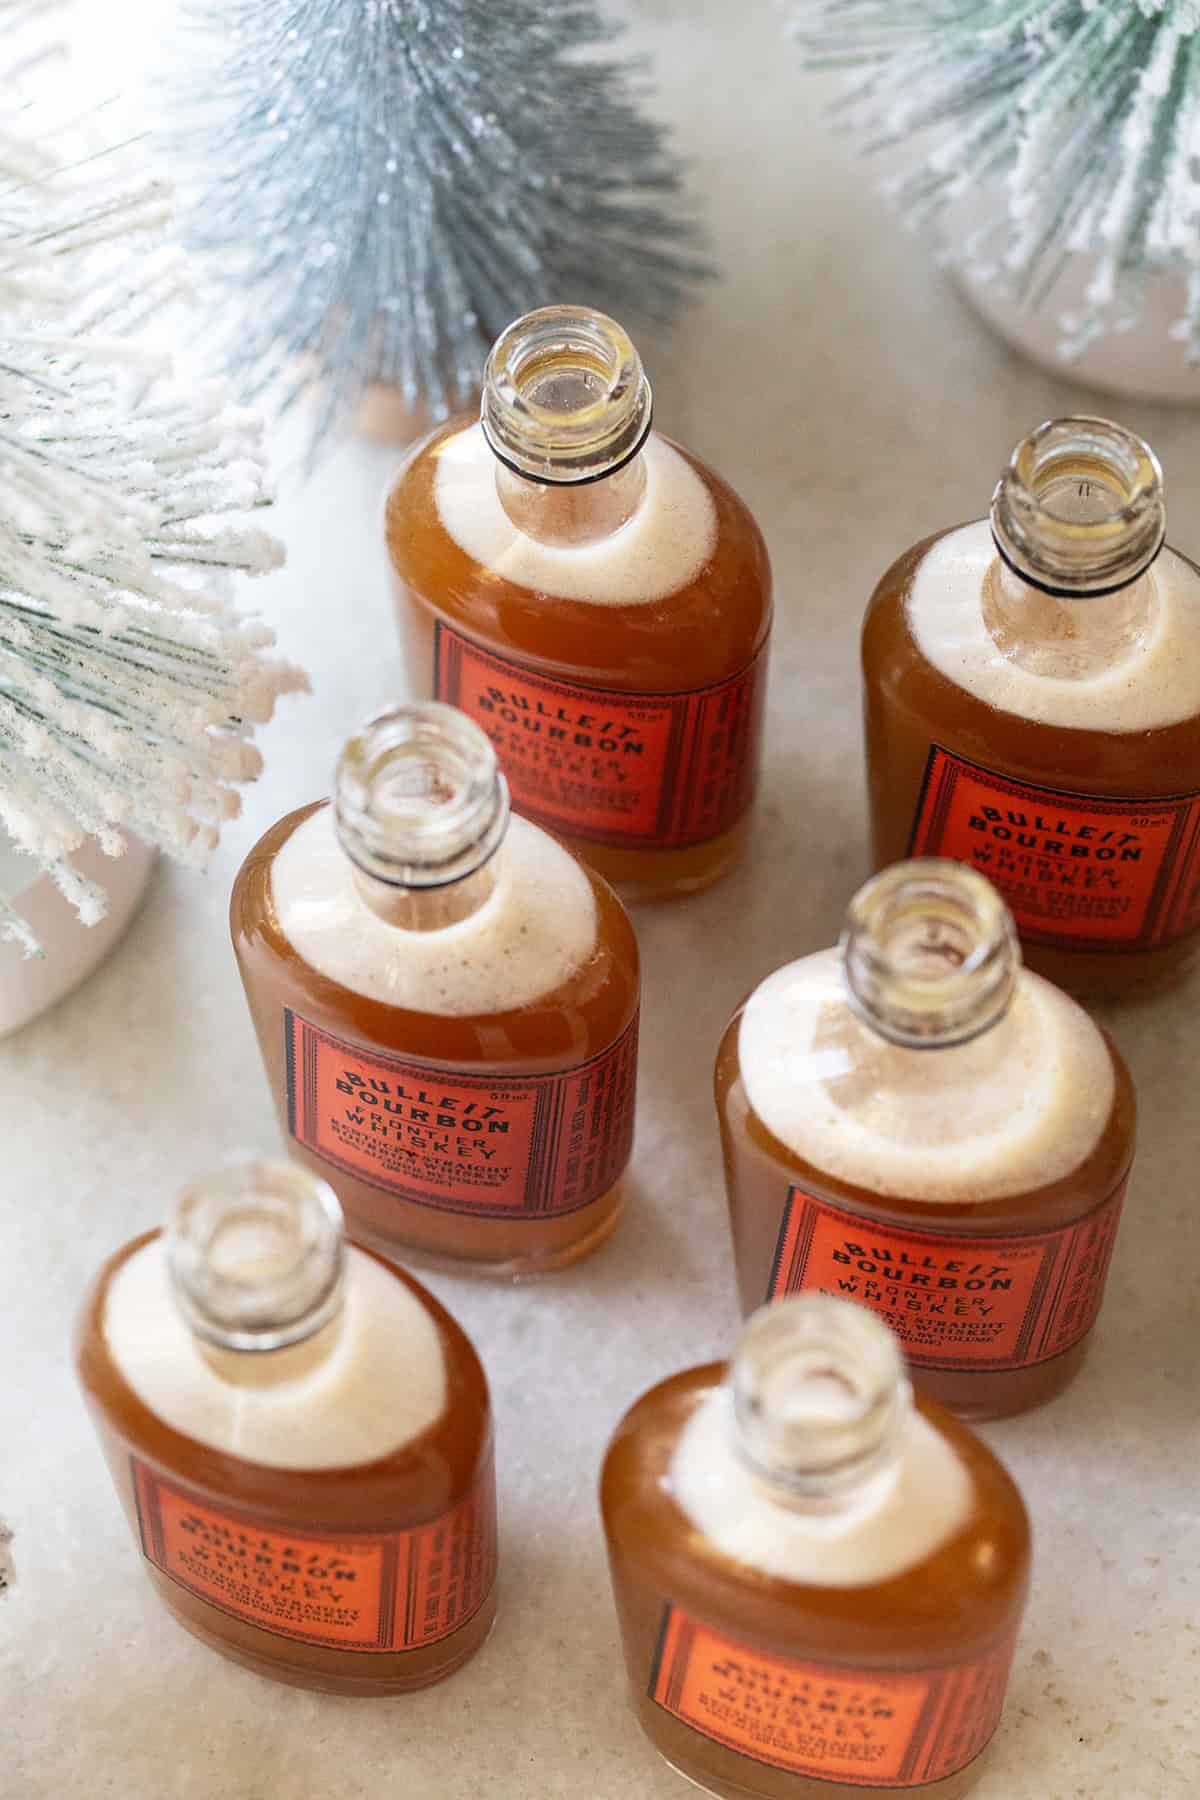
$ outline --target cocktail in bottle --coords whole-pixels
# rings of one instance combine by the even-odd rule
[[[1013,1413],[1052,1398],[1077,1374],[1100,1307],[1134,1147],[1135,1103],[1130,1075],[1113,1044],[1076,1001],[1022,966],[1013,922],[996,889],[966,864],[924,858],[896,865],[866,884],[852,901],[840,947],[799,958],[762,981],[733,1018],[718,1053],[715,1082],[737,1272],[744,1311],[788,1293],[814,1290],[845,1296],[871,1309],[896,1332],[922,1389],[968,1417]]]
[[[387,538],[413,690],[462,707],[491,736],[520,812],[560,834],[630,899],[663,899],[701,890],[733,868],[745,844],[756,782],[771,614],[770,570],[760,531],[736,493],[698,458],[651,430],[651,392],[635,348],[618,323],[585,307],[554,306],[520,318],[497,340],[486,369],[481,422],[458,418],[417,446],[392,488],[387,507]]]
[[[1150,448],[1122,426],[1081,416],[1044,424],[1019,445],[993,497],[991,517],[935,535],[909,550],[882,578],[867,613],[862,645],[869,782],[877,866],[914,854],[960,857],[996,883],[1014,914],[1029,965],[1072,991],[1117,997],[1137,996],[1177,979],[1200,949],[1200,570],[1166,544],[1161,472]]]
[[[111,1473],[151,1579],[170,1614],[213,1649],[274,1679],[345,1695],[402,1693],[447,1677],[480,1648],[495,1616],[496,1539],[492,1420],[486,1379],[470,1341],[444,1308],[410,1277],[343,1240],[340,1210],[329,1186],[294,1164],[251,1162],[229,1166],[194,1183],[182,1196],[169,1228],[137,1237],[108,1260],[91,1290],[80,1324],[76,1365]]]
[[[745,1328],[730,1363],[692,1368],[652,1388],[628,1413],[610,1444],[602,1477],[602,1503],[616,1603],[638,1721],[661,1756],[701,1788],[729,1800],[849,1800],[880,1790],[959,1800],[979,1779],[981,1757],[999,1721],[1029,1574],[1029,1528],[1021,1497],[1002,1465],[970,1431],[924,1397],[914,1404],[896,1340],[875,1316],[842,1300],[809,1294],[757,1312]]]
[[[619,1220],[633,1133],[639,991],[638,947],[628,917],[610,887],[543,829],[509,812],[507,790],[484,732],[454,707],[426,703],[392,708],[369,721],[342,752],[333,806],[320,801],[283,817],[252,850],[234,885],[230,921],[242,978],[289,1152],[333,1184],[355,1235],[383,1250],[490,1272],[535,1273],[573,1261],[599,1245]]]

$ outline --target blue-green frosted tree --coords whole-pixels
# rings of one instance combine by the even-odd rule
[[[659,126],[641,112],[634,69],[595,53],[615,33],[587,0],[186,0],[168,134],[185,200],[184,237],[227,298],[233,371],[254,392],[285,382],[288,397],[313,382],[322,390],[318,434],[373,380],[399,387],[407,403],[440,416],[473,393],[490,342],[516,315],[552,300],[593,303],[620,316],[669,315],[697,267],[680,199],[680,173]]]

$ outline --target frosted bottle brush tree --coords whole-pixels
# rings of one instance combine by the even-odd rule
[[[213,280],[228,327],[231,367],[254,393],[276,385],[286,400],[310,385],[320,389],[317,438],[372,381],[398,387],[408,407],[439,418],[474,395],[489,344],[516,315],[554,300],[584,301],[621,316],[671,313],[699,266],[691,247],[693,228],[681,211],[681,177],[660,128],[642,113],[631,65],[594,54],[616,31],[586,0],[184,0],[166,137],[187,202],[184,233]]]
[[[47,871],[88,923],[104,915],[104,892],[73,869],[71,855],[91,836],[113,857],[123,853],[127,831],[183,859],[201,860],[239,803],[235,785],[256,775],[260,758],[250,739],[281,693],[305,685],[301,673],[267,656],[272,634],[229,603],[235,573],[262,573],[280,561],[281,550],[250,518],[268,500],[257,424],[215,385],[175,379],[162,339],[184,296],[183,260],[162,241],[170,195],[124,154],[97,148],[98,118],[68,128],[21,93],[31,66],[50,53],[36,35],[49,8],[0,0],[6,68],[0,102],[0,369],[0,828]],[[0,894],[0,936],[37,949],[28,928]]]
[[[1172,270],[1185,276],[1185,310],[1172,329],[1193,362],[1200,354],[1200,2],[1186,0],[791,0],[794,27],[812,65],[852,72],[842,114],[875,151],[895,155],[902,171],[886,183],[909,218],[921,224],[954,222],[961,233],[959,259],[976,279],[997,279],[1036,304],[1050,291],[1070,257],[1088,258],[1090,274],[1081,308],[1063,319],[1063,355],[1077,354],[1106,330],[1128,328],[1137,317],[1146,278]]]

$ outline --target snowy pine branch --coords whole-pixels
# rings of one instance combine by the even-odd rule
[[[232,406],[221,386],[175,379],[167,334],[186,293],[182,259],[160,241],[170,202],[165,186],[117,155],[97,153],[95,120],[62,127],[25,100],[9,69],[0,110],[0,827],[49,873],[88,923],[103,917],[105,895],[73,869],[70,857],[92,835],[109,855],[121,855],[127,830],[178,856],[198,861],[239,806],[236,787],[260,768],[251,737],[281,694],[306,685],[300,672],[267,656],[271,633],[230,606],[234,574],[265,572],[281,561],[281,549],[251,518],[269,500],[257,421]],[[0,0],[6,46],[40,22],[47,6]],[[0,909],[0,934],[36,949],[27,927],[10,909]],[[23,44],[16,52],[25,68],[39,61]]]
[[[1136,316],[1146,277],[1168,269],[1186,275],[1186,312],[1174,329],[1194,361],[1200,356],[1200,0],[901,0],[790,0],[795,29],[812,66],[854,71],[845,96],[843,115],[876,152],[888,153],[902,170],[886,184],[912,222],[937,225],[968,218],[960,260],[980,279],[998,278],[1035,302],[1049,292],[1070,256],[1088,257],[1092,265],[1082,313],[1065,320],[1064,354],[1077,354],[1106,329],[1127,328]],[[1000,207],[990,206],[991,189],[1003,197]]]

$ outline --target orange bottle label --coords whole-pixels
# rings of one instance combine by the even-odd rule
[[[766,648],[740,673],[713,687],[678,693],[638,694],[565,683],[547,678],[482,649],[439,620],[435,633],[434,694],[466,711],[493,741],[518,812],[552,829],[588,841],[632,848],[677,848],[705,842],[731,829],[750,804],[755,783],[766,685]]]
[[[487,1600],[496,1574],[496,1519],[494,1474],[490,1457],[469,1497],[442,1517],[411,1530],[380,1534],[288,1533],[233,1509],[215,1506],[183,1486],[164,1479],[135,1457],[131,1464],[142,1550],[155,1567],[201,1600],[273,1634],[307,1644],[355,1651],[396,1652],[431,1644],[464,1626]]]
[[[1048,1360],[1075,1345],[1091,1328],[1099,1312],[1125,1191],[1124,1180],[1109,1198],[1082,1220],[1054,1231],[1028,1236],[953,1234],[887,1226],[791,1188],[785,1206],[766,1299],[803,1291],[829,1293],[869,1306],[900,1337],[910,1364],[935,1369],[1011,1370]]]
[[[1022,934],[1032,942],[1068,949],[1143,949],[1169,944],[1200,926],[1200,794],[1154,799],[1111,799],[1028,785],[992,772],[934,745],[931,749],[909,848],[910,856],[944,856],[972,864],[998,887]]]
[[[695,1730],[756,1762],[812,1778],[868,1788],[908,1788],[943,1779],[969,1764],[986,1747],[1000,1719],[1016,1633],[980,1658],[935,1669],[895,1672],[793,1660],[747,1645],[705,1625],[676,1606],[667,1605],[648,1687],[651,1699]]]
[[[290,1133],[329,1164],[405,1201],[445,1211],[497,1218],[560,1215],[585,1207],[609,1191],[623,1171],[632,1150],[637,1054],[637,1017],[609,1049],[586,1064],[557,1074],[516,1077],[444,1073],[430,1066],[386,1057],[339,1039],[285,1008],[288,1115]]]

